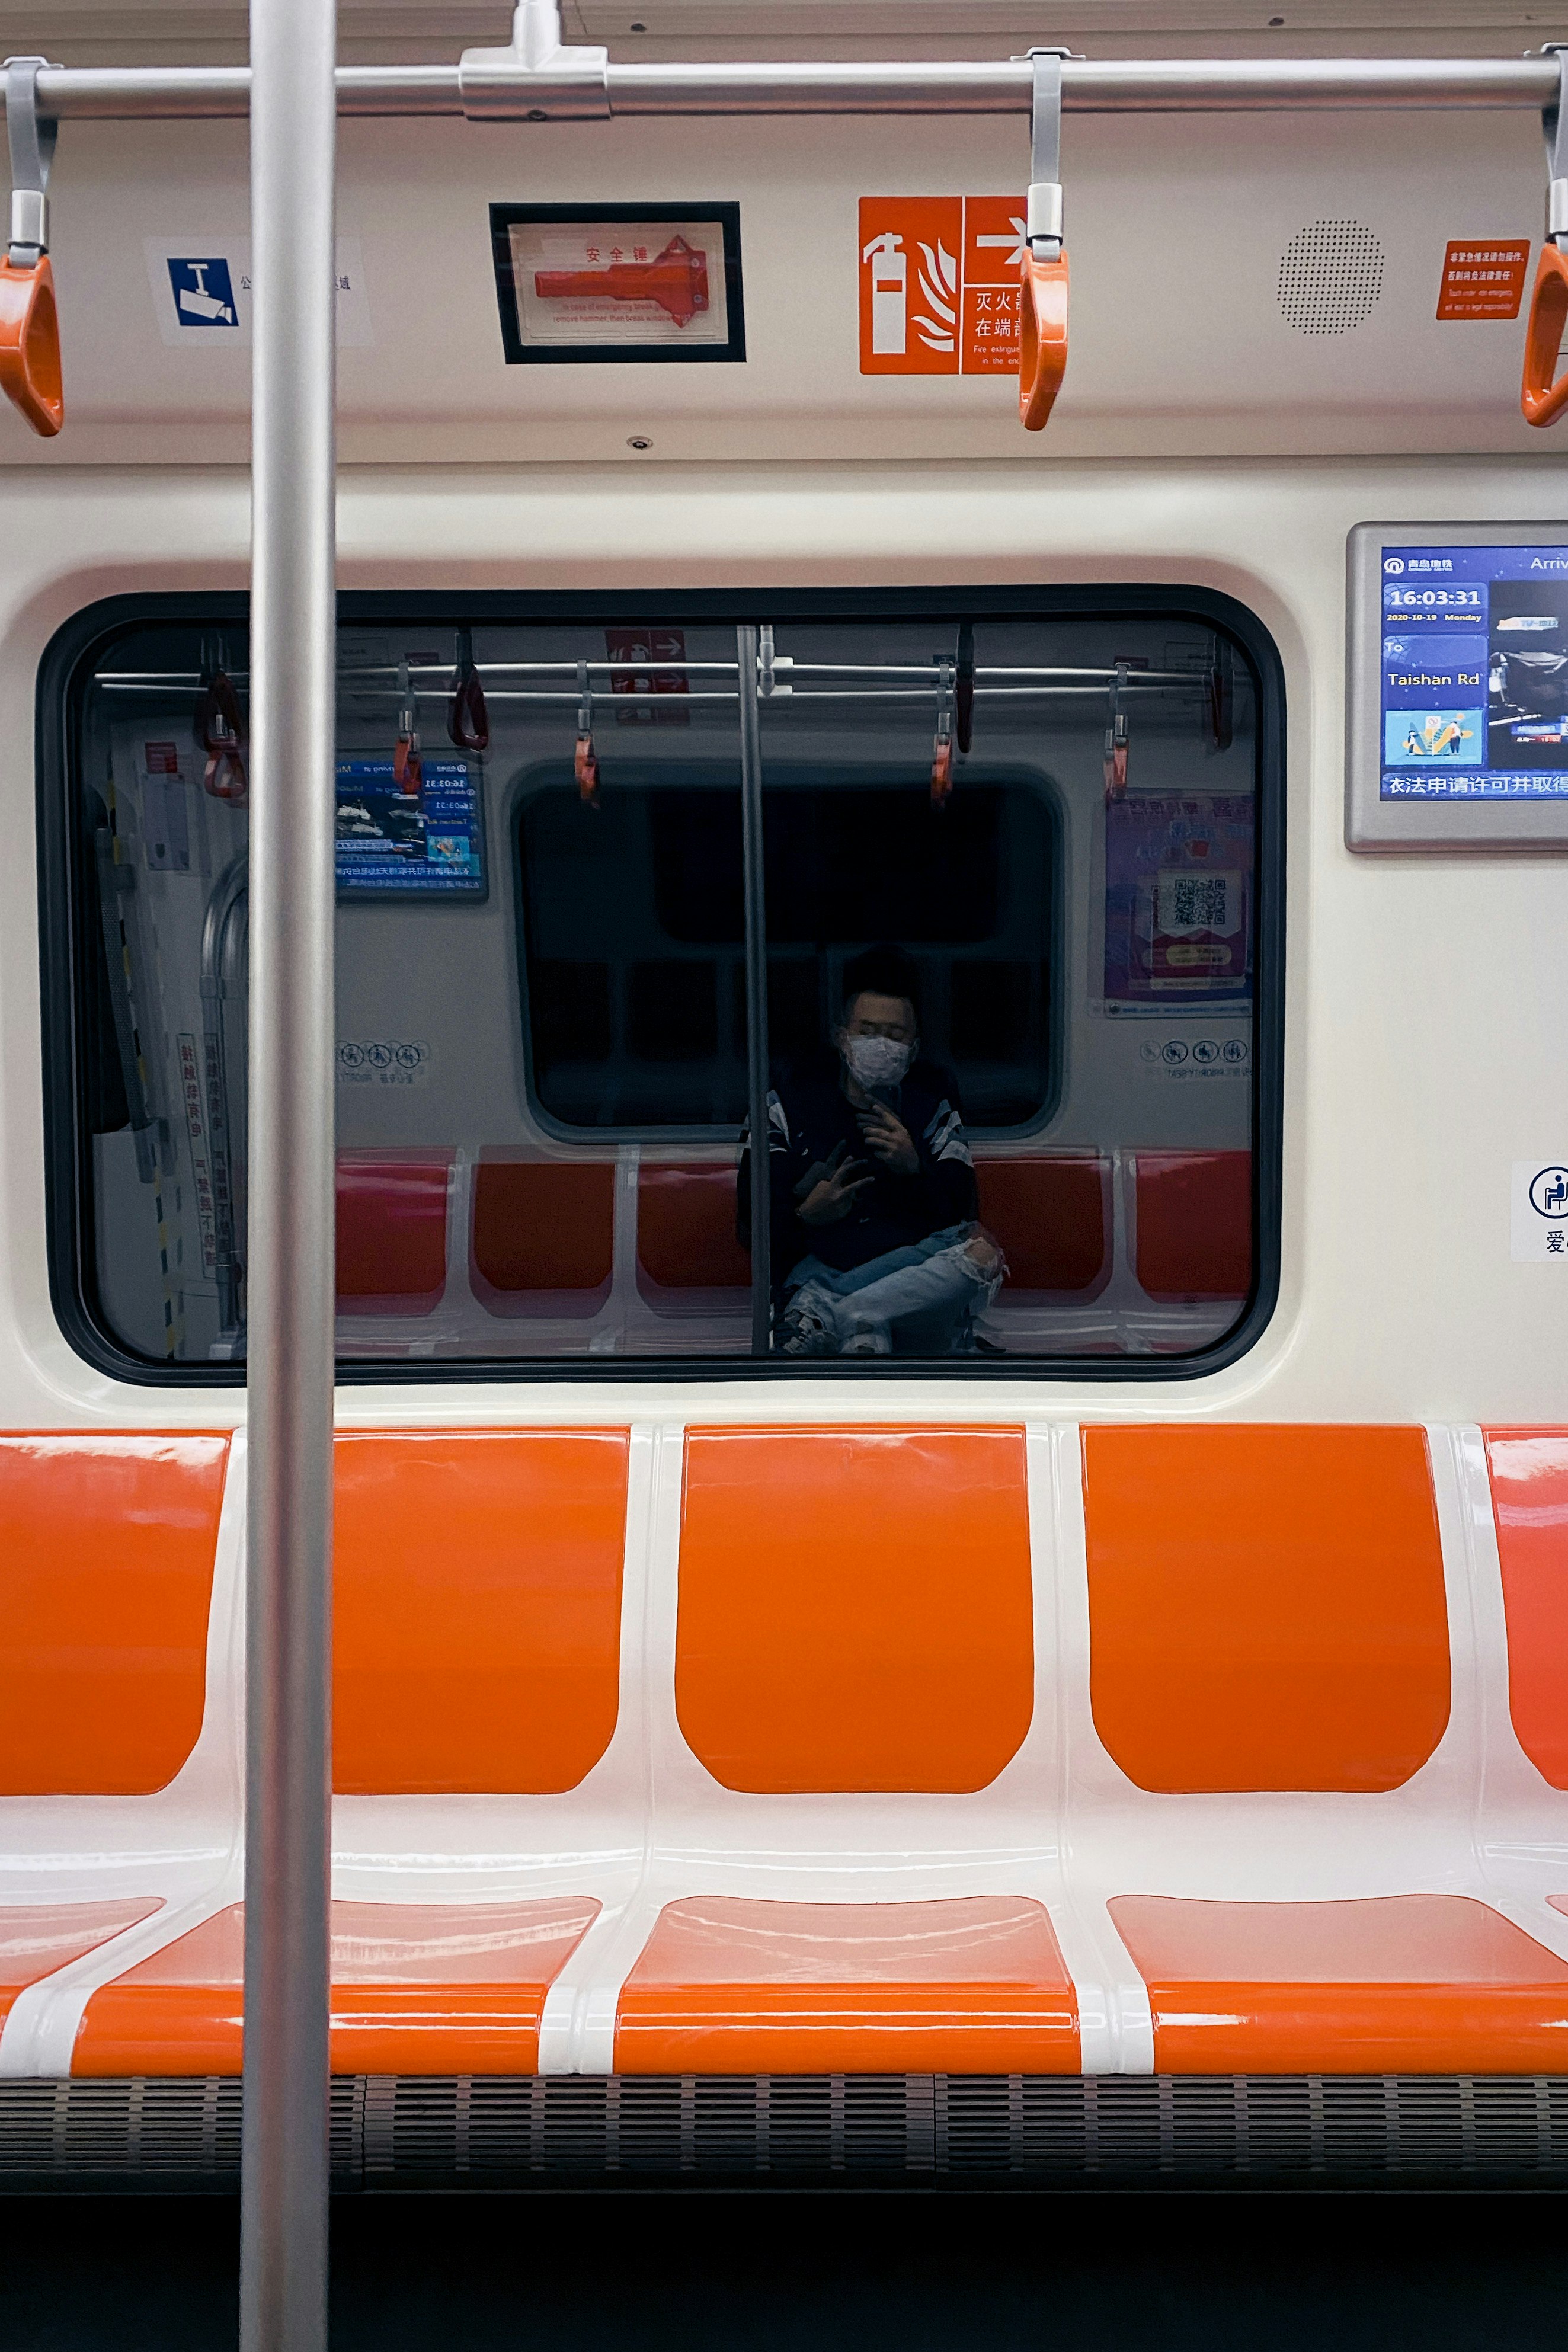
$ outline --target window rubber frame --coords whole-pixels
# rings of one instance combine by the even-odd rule
[[[645,625],[982,620],[1018,623],[1102,614],[1195,617],[1228,638],[1246,658],[1258,691],[1251,1070],[1253,1282],[1237,1318],[1215,1341],[1188,1355],[837,1359],[701,1355],[338,1359],[338,1386],[721,1381],[794,1379],[1125,1384],[1197,1381],[1226,1369],[1255,1347],[1273,1315],[1280,1284],[1286,978],[1286,697],[1282,659],[1263,621],[1237,599],[1202,585],[1056,583],[1036,586],[551,592],[342,591],[337,598],[338,627],[423,622],[437,626],[523,624]],[[47,1262],[51,1305],[67,1344],[97,1372],[141,1388],[220,1391],[245,1387],[245,1363],[154,1360],[131,1349],[110,1331],[98,1298],[83,1053],[78,1025],[81,889],[73,806],[81,772],[81,705],[87,675],[106,646],[132,625],[249,626],[247,592],[125,593],[86,605],[56,629],[40,659],[34,703]]]

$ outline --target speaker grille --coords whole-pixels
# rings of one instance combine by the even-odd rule
[[[1280,259],[1277,291],[1279,309],[1289,325],[1307,335],[1340,335],[1363,323],[1380,299],[1384,262],[1384,247],[1376,235],[1363,224],[1351,219],[1319,219],[1300,231],[1290,241]]]

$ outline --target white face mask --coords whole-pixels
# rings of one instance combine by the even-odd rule
[[[885,1088],[898,1086],[914,1058],[914,1045],[881,1036],[845,1035],[840,1038],[841,1052],[851,1075],[865,1088]]]

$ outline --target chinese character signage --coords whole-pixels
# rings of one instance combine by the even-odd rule
[[[496,205],[490,206],[493,257],[503,346],[509,364],[548,362],[743,361],[745,356],[738,205]]]
[[[1021,198],[953,196],[931,198],[862,198],[859,208],[859,288],[860,371],[862,374],[1017,374],[1020,344],[1025,206]]]
[[[1519,315],[1531,249],[1530,239],[1503,241],[1449,241],[1447,247],[1436,314],[1437,320],[1515,320]]]

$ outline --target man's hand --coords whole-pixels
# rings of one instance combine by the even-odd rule
[[[906,1128],[889,1107],[874,1099],[868,1109],[856,1115],[868,1150],[891,1171],[907,1176],[919,1173],[919,1153]]]
[[[809,1225],[823,1225],[842,1220],[849,1212],[858,1193],[876,1180],[864,1162],[846,1158],[847,1146],[840,1140],[826,1161],[814,1164],[805,1181],[811,1186],[799,1200],[796,1214]]]

